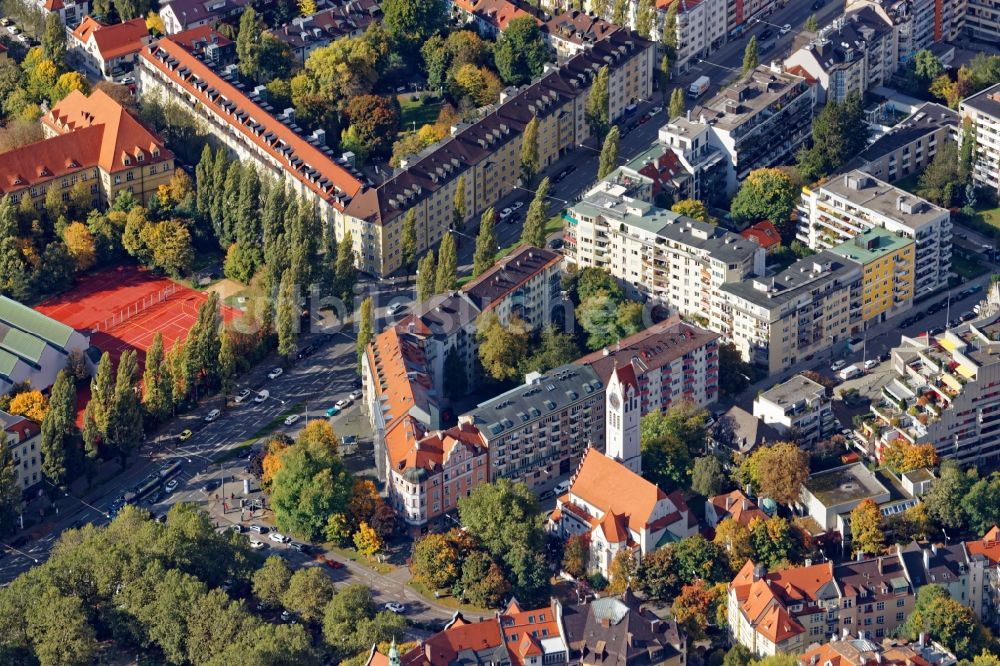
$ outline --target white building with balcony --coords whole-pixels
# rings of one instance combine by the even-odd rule
[[[836,433],[838,429],[837,422],[832,412],[831,401],[824,386],[800,374],[798,374],[757,396],[753,404],[753,415],[779,431],[786,437],[792,437],[802,445],[814,444]]]
[[[960,117],[972,121],[975,138],[975,159],[973,175],[976,185],[987,188],[1000,195],[1000,83],[978,93],[962,101],[960,107]]]
[[[863,172],[855,170],[834,177],[814,189],[804,188],[798,211],[799,218],[798,239],[814,250],[829,249],[876,227],[908,237],[916,242],[914,288],[914,299],[946,285],[950,270],[952,225],[949,211]]]

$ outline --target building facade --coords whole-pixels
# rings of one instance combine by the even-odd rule
[[[338,39],[358,36],[364,33],[371,24],[381,19],[381,10],[377,0],[355,0],[342,4],[338,4],[321,10],[309,16],[297,16],[288,23],[268,32],[286,44],[300,63],[304,63],[310,54],[318,48],[326,47]]]
[[[929,102],[919,106],[910,117],[892,128],[848,163],[849,168],[861,170],[889,183],[921,171],[933,160],[938,148],[946,142],[958,140],[959,121],[957,112],[938,104]]]
[[[913,240],[915,244],[914,259],[914,299],[946,286],[950,269],[952,224],[949,211],[863,172],[855,170],[833,177],[815,189],[804,188],[798,210],[799,220],[798,239],[814,250],[831,248],[874,228],[881,228]]]
[[[0,155],[0,194],[10,195],[14,203],[21,205],[22,198],[29,198],[36,210],[42,210],[48,190],[56,187],[62,191],[62,199],[68,202],[70,190],[80,181],[90,186],[93,207],[101,207],[114,201],[120,192],[127,191],[145,205],[161,185],[169,183],[174,171],[174,157],[163,142],[103,91],[97,90],[88,96],[74,90],[42,116],[41,123],[46,139]]]
[[[832,248],[830,252],[859,263],[862,267],[862,318],[864,322],[884,322],[887,318],[911,308],[913,302],[915,267],[915,242],[899,233],[893,233],[881,228],[873,228],[848,241]]]
[[[720,227],[686,217],[625,194],[623,187],[614,182],[602,181],[579,202],[571,206],[566,213],[566,260],[580,267],[595,267],[607,270],[624,285],[631,296],[664,304],[686,315],[702,317],[713,330],[718,330],[721,313],[717,296],[722,285],[764,273],[765,251],[758,245]]]
[[[860,264],[827,251],[822,252],[798,261],[774,276],[749,279],[743,282],[723,285],[720,290],[722,299],[721,332],[734,343],[744,359],[770,374],[776,374],[807,357],[828,349],[838,342],[845,341],[862,326],[862,270]]]
[[[68,31],[67,44],[67,55],[77,66],[84,66],[110,80],[119,75],[132,70],[139,50],[149,39],[149,33],[143,18],[139,18],[114,25],[105,25],[88,15],[74,30]]]
[[[693,175],[712,174],[717,154],[725,157],[725,193],[732,195],[751,170],[793,163],[798,150],[811,135],[813,109],[815,102],[813,88],[804,78],[783,72],[780,68],[761,65],[745,75],[710,99],[692,108],[684,117],[673,118],[659,131],[660,142],[677,152],[691,167]],[[693,190],[705,192],[706,187],[696,186]]]
[[[0,410],[0,425],[6,434],[7,444],[14,463],[14,471],[15,479],[23,494],[28,489],[42,482],[44,478],[41,468],[42,457],[40,442],[40,425],[22,416],[13,415]]]
[[[969,97],[961,102],[959,112],[962,119],[968,119],[973,127],[975,142],[975,158],[973,170],[973,178],[977,186],[989,189],[1000,194],[1000,87],[1000,86],[996,84]]]
[[[753,415],[780,432],[786,437],[794,435],[795,440],[804,446],[813,445],[822,440],[827,438],[839,430],[838,423],[832,412],[831,401],[824,386],[799,374],[759,394],[755,399],[753,405]]]

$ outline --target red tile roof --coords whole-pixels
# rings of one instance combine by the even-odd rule
[[[284,170],[331,205],[342,211],[349,200],[363,191],[363,184],[347,170],[250,99],[240,90],[217,74],[171,37],[165,37],[140,51],[140,57],[174,84],[215,112],[252,143],[272,158],[280,162]]]
[[[966,548],[971,556],[981,556],[986,558],[992,566],[1000,563],[1000,528],[993,526],[984,536],[982,540],[966,542]]]
[[[50,12],[54,12],[62,10],[65,6],[65,5],[63,0],[46,0],[44,4],[44,9]]]
[[[144,18],[139,18],[109,26],[101,23],[91,17],[87,16],[72,34],[79,42],[86,43],[93,38],[101,57],[105,61],[138,52],[149,35]]]
[[[769,220],[762,220],[741,232],[741,236],[749,240],[753,240],[758,243],[761,247],[767,250],[781,243],[781,237],[774,225]]]
[[[93,126],[76,131],[71,134],[61,135],[28,145],[0,155],[0,194],[19,191],[27,187],[97,166],[104,130],[103,126]]]
[[[556,612],[552,606],[536,609],[522,610],[516,600],[512,599],[508,606],[499,618],[505,641],[514,666],[522,666],[529,657],[539,657],[543,655],[542,640],[562,635]]]
[[[141,154],[143,164],[155,163],[174,157],[160,139],[126,111],[122,106],[101,90],[95,90],[89,97],[78,91],[73,91],[57,104],[42,118],[42,122],[61,134],[76,135],[83,128],[99,126],[105,128],[97,163],[102,169],[110,173],[134,167]],[[132,164],[124,164],[126,156]]]
[[[720,521],[728,517],[745,527],[749,527],[752,521],[756,519],[767,520],[767,515],[751,500],[740,490],[737,489],[729,493],[715,496],[708,500],[715,508],[716,513]]]
[[[523,17],[534,18],[537,24],[542,25],[541,21],[509,0],[454,0],[454,4],[467,13],[472,14],[495,26],[501,31],[506,30],[512,20]]]
[[[655,510],[659,502],[667,499],[666,493],[655,485],[636,474],[620,463],[593,448],[588,448],[572,481],[569,493],[598,508],[607,516],[613,512],[627,517],[627,524],[633,532],[639,533],[653,522]]]

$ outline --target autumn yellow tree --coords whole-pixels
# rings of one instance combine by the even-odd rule
[[[715,624],[719,614],[717,610],[720,603],[725,597],[725,585],[707,586],[703,579],[697,579],[692,584],[684,585],[672,604],[672,612],[678,624],[683,627],[688,636],[696,640],[706,638],[706,630],[709,625]]]
[[[274,439],[267,443],[267,452],[262,462],[262,476],[261,485],[265,490],[269,489],[274,476],[281,467],[281,456],[289,445],[286,441],[279,439]]]
[[[882,462],[894,472],[900,474],[916,469],[936,467],[939,463],[939,457],[933,444],[923,444],[919,445],[913,444],[903,438],[895,438],[882,450]]]
[[[683,199],[673,204],[671,210],[676,213],[687,216],[700,221],[709,222],[711,219],[703,202],[695,199]]]
[[[359,552],[369,559],[382,549],[384,545],[381,539],[374,529],[369,526],[366,522],[361,522],[353,538],[355,546]]]
[[[162,35],[166,34],[165,26],[161,18],[157,12],[150,10],[145,19],[147,29],[152,33],[158,35]]]
[[[64,229],[63,239],[74,262],[75,268],[79,273],[93,266],[96,261],[96,250],[94,238],[87,226],[79,222],[73,222]]]
[[[753,549],[750,538],[750,530],[745,526],[731,518],[727,518],[719,523],[716,527],[715,536],[713,540],[716,545],[726,551],[730,565],[735,572],[742,568],[748,560],[753,558]]]
[[[60,75],[57,80],[51,91],[51,101],[54,102],[61,100],[72,91],[77,90],[87,94],[90,89],[89,84],[84,76],[78,72],[68,72]]]
[[[366,479],[355,479],[352,491],[352,496],[347,508],[348,519],[352,525],[359,525],[363,522],[368,523],[383,502],[373,482]]]
[[[483,106],[497,101],[503,88],[503,84],[497,76],[487,68],[468,63],[456,70],[454,78],[456,86],[460,89],[463,95],[468,97],[478,106]]]
[[[11,399],[9,410],[11,414],[24,416],[36,422],[41,423],[48,411],[48,402],[45,396],[38,390],[28,390],[17,394]]]
[[[622,593],[629,587],[634,586],[635,578],[638,566],[635,557],[632,552],[626,549],[618,552],[613,559],[609,567],[609,573],[610,579],[607,591],[608,594],[618,595]]]
[[[877,504],[871,499],[864,499],[851,513],[850,526],[854,552],[869,555],[876,555],[882,552],[885,545],[885,539],[882,522],[882,517]]]

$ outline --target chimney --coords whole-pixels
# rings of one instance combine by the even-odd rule
[[[930,567],[930,558],[931,552],[926,548],[922,550],[923,560],[923,564],[925,571],[929,571]]]
[[[731,496],[727,495],[726,500],[726,510],[729,511],[731,507],[733,498]]]
[[[922,648],[926,646],[926,639],[927,637],[925,632],[920,632],[918,642],[919,646]]]
[[[880,575],[883,575],[883,558],[878,556],[877,561],[877,568]]]

